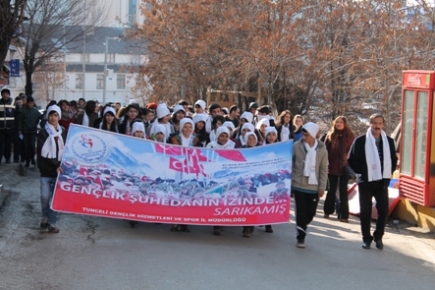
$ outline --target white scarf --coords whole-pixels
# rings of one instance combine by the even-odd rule
[[[241,146],[245,146],[246,144],[244,137],[241,133],[240,135],[240,138],[239,139]]]
[[[382,168],[380,163],[380,159],[375,139],[372,134],[370,127],[366,134],[365,151],[367,167],[368,177],[368,182],[384,179],[391,179],[391,170],[392,164],[390,151],[389,144],[387,137],[384,131],[381,131],[381,135],[383,148],[383,172],[381,172]]]
[[[212,129],[209,135],[210,141],[217,141],[216,130],[215,128],[213,131]]]
[[[318,183],[316,175],[316,149],[318,145],[318,143],[316,139],[314,145],[315,146],[311,147],[307,143],[303,142],[304,145],[307,152],[306,154],[304,168],[304,176],[309,178],[308,179],[308,184],[317,185]]]
[[[193,134],[190,137],[186,138],[181,134],[180,133],[181,145],[181,146],[186,147],[193,147],[193,141],[195,137]]]
[[[58,125],[58,132],[52,125],[47,122],[45,125],[45,129],[49,135],[44,144],[41,151],[41,155],[42,157],[51,159],[56,158],[56,149],[57,151],[55,137],[58,137],[58,141],[57,141],[59,149],[57,158],[59,161],[62,159],[63,153],[65,148],[64,143],[62,136],[62,130],[61,126]]]
[[[85,126],[89,127],[89,118],[87,114],[85,113],[87,112],[83,112],[83,118],[82,125]]]
[[[217,142],[218,141],[213,141],[206,145],[208,146],[205,147],[209,148],[222,149],[234,149],[236,144],[231,140],[228,140],[228,142],[226,144],[222,145]]]
[[[281,131],[280,138],[281,142],[288,141],[289,139],[290,132],[289,125],[282,125],[281,127]]]

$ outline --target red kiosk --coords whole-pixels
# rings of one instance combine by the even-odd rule
[[[435,71],[411,71],[403,71],[401,131],[400,154],[400,168],[399,183],[400,195],[417,204],[428,207],[435,207],[435,104],[434,100],[435,96]]]

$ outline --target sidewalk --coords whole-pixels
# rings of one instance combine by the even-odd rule
[[[0,166],[0,208],[4,201],[9,195],[16,185],[18,185],[22,180],[26,178],[26,176],[20,176],[17,172],[19,168],[20,163],[13,163],[7,164],[3,162]],[[35,169],[29,169],[32,170],[37,170]]]

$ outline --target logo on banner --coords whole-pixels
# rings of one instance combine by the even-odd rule
[[[109,154],[109,150],[107,145],[104,140],[97,136],[92,134],[82,134],[74,139],[72,142],[72,151],[75,156],[80,160],[87,163],[98,163],[104,160]]]

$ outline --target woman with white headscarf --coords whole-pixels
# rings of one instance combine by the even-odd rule
[[[180,132],[171,136],[170,141],[171,144],[180,145],[184,147],[201,147],[201,143],[199,139],[195,136],[194,131],[194,125],[193,121],[189,118],[183,118],[180,122]]]
[[[199,139],[193,134],[194,129],[194,125],[193,121],[189,118],[183,118],[180,122],[180,132],[171,136],[170,140],[172,144],[179,145],[186,147],[201,147],[201,143]],[[172,226],[171,231],[179,231],[190,232],[189,226],[180,224],[176,224]]]
[[[116,117],[116,113],[115,109],[110,106],[108,106],[104,109],[103,114],[103,116],[99,125],[98,126],[99,129],[118,133],[118,126]]]

